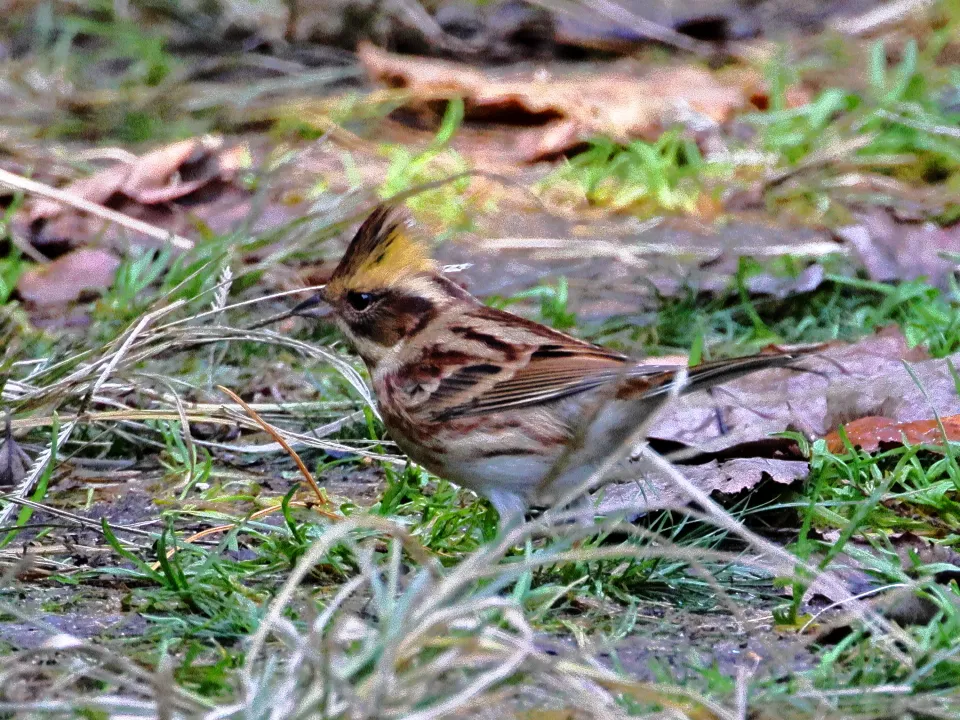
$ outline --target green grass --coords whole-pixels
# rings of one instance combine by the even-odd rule
[[[6,303],[10,298],[16,286],[19,277],[26,268],[26,264],[22,259],[18,252],[14,252],[12,255],[0,261],[0,303]]]
[[[31,678],[49,714],[65,717],[146,716],[157,689],[186,718],[247,699],[246,718],[265,717],[279,700],[297,701],[284,717],[345,717],[361,706],[373,717],[397,717],[456,700],[450,716],[471,714],[467,688],[492,707],[513,691],[501,715],[549,699],[561,711],[621,710],[638,718],[681,704],[691,717],[712,718],[711,702],[735,717],[742,688],[759,717],[939,717],[956,712],[960,679],[960,594],[952,561],[902,549],[914,535],[946,550],[960,545],[960,474],[955,447],[828,451],[824,442],[800,442],[812,463],[808,482],[769,497],[757,492],[727,510],[746,528],[762,528],[773,516],[796,570],[774,565],[759,546],[700,517],[675,510],[583,527],[539,518],[505,539],[498,535],[496,513],[485,501],[401,460],[362,397],[362,372],[329,325],[303,322],[276,333],[237,331],[290,306],[287,299],[259,301],[276,267],[329,262],[337,251],[324,243],[351,225],[356,208],[316,186],[326,209],[261,236],[209,234],[190,253],[130,252],[110,290],[89,306],[90,326],[46,331],[28,329],[11,293],[27,262],[16,252],[0,260],[0,323],[11,331],[0,372],[27,389],[8,386],[2,402],[17,422],[37,421],[16,436],[34,458],[47,448],[56,456],[30,495],[42,507],[16,509],[0,536],[5,564],[37,548],[36,574],[0,582],[0,620],[8,623],[46,612],[57,617],[132,613],[143,623],[134,633],[32,654],[0,642],[5,672]],[[782,58],[771,66],[772,109],[749,118],[756,133],[732,150],[764,150],[774,159],[763,167],[709,159],[680,132],[623,147],[601,140],[538,186],[546,194],[572,188],[580,200],[640,216],[707,210],[730,184],[755,182],[761,172],[787,173],[765,191],[769,209],[832,225],[846,213],[845,200],[828,188],[834,173],[870,170],[924,189],[954,188],[960,157],[938,128],[957,124],[935,101],[943,84],[959,80],[934,68],[934,60],[957,26],[956,14],[917,46],[907,45],[889,68],[883,44],[873,45],[863,90],[829,87],[800,109],[785,106],[789,65]],[[490,303],[634,354],[689,354],[693,360],[750,352],[769,344],[854,340],[891,324],[938,358],[960,351],[960,295],[919,282],[867,282],[837,258],[823,259],[828,279],[813,292],[781,299],[753,297],[746,289],[753,274],[797,275],[802,261],[784,257],[763,265],[747,259],[724,291],[657,298],[646,323],[632,317],[584,324],[564,277]],[[153,141],[223,120],[200,112],[185,118],[174,106],[144,115],[142,99],[175,86],[181,66],[157,33],[113,18],[106,2],[91,15],[45,18],[32,50],[85,91],[96,63],[123,61],[101,87],[113,100],[106,109],[58,114],[47,136]],[[934,611],[922,622],[904,629],[871,626],[868,611],[852,607],[851,633],[837,643],[811,647],[800,663],[788,656],[809,619],[817,630],[836,619],[832,613],[813,619],[800,599],[817,575],[842,570],[847,556],[856,558],[871,579],[928,599]],[[421,149],[380,145],[388,170],[376,193],[385,198],[469,169],[469,161],[449,148],[464,108],[452,102],[433,141]],[[234,388],[289,439],[323,485],[329,505],[318,506],[287,455],[241,416],[223,410],[219,384]],[[474,210],[463,181],[411,198],[419,215],[454,232],[467,226]],[[744,677],[707,654],[745,631],[767,651],[756,674]],[[826,167],[813,161],[850,138],[866,138]],[[286,166],[282,160],[250,184],[264,193]],[[735,629],[705,630],[720,617]],[[193,533],[217,527],[219,531],[188,543]],[[69,437],[57,440],[81,412]],[[181,301],[169,314],[150,315]]]
[[[946,110],[939,97],[957,84],[956,74],[937,65],[939,56],[960,21],[960,11],[955,2],[944,4],[947,21],[924,40],[922,49],[914,40],[907,41],[898,60],[888,68],[887,47],[881,39],[874,42],[863,70],[869,81],[862,91],[839,85],[821,90],[810,102],[794,108],[788,105],[788,88],[802,82],[804,74],[783,53],[768,65],[769,109],[740,116],[738,122],[756,131],[747,141],[724,137],[727,153],[705,158],[694,140],[679,130],[667,131],[655,142],[635,141],[623,146],[603,137],[592,140],[590,149],[575,156],[541,183],[540,189],[550,197],[572,199],[645,217],[667,214],[713,215],[724,210],[721,197],[731,186],[750,191],[761,188],[769,210],[796,221],[833,226],[847,221],[858,199],[849,197],[837,181],[846,173],[874,173],[913,185],[927,185],[955,193],[960,186],[960,151],[955,134],[960,114]],[[856,75],[861,69],[846,65],[832,74]],[[947,223],[956,219],[948,208],[940,221]],[[802,172],[803,182],[788,181]],[[817,67],[824,75],[829,68]]]
[[[707,345],[717,351],[757,349],[771,343],[801,343],[840,340],[852,341],[887,326],[898,325],[911,346],[925,345],[934,357],[944,357],[960,349],[960,326],[957,319],[960,300],[954,292],[945,292],[919,281],[890,285],[835,275],[814,291],[781,299],[770,298],[744,299],[735,289],[712,297],[702,297],[692,291],[684,297],[663,299],[652,323],[644,327],[612,319],[586,333],[592,340],[656,354],[686,352],[706,338]]]
[[[630,211],[643,217],[663,213],[694,213],[701,196],[733,176],[733,168],[728,162],[704,160],[696,142],[677,131],[665,132],[656,142],[634,141],[624,147],[605,139],[595,139],[588,150],[575,156],[542,183],[542,191],[555,192],[564,185],[575,185],[590,204]]]
[[[231,698],[246,657],[244,640],[260,626],[267,606],[286,577],[311,549],[337,527],[290,503],[292,494],[263,490],[263,480],[281,478],[291,488],[298,480],[280,463],[248,469],[227,464],[205,448],[186,444],[178,421],[148,422],[139,429],[117,427],[115,434],[83,429],[74,437],[71,453],[96,439],[103,457],[127,457],[132,445],[159,460],[151,486],[159,489],[159,525],[148,538],[133,538],[107,524],[101,540],[113,549],[113,562],[52,577],[58,583],[82,593],[85,586],[127,587],[124,605],[146,619],[147,629],[133,640],[111,641],[121,651],[152,665],[167,655],[176,657],[174,677],[183,688],[208,698]],[[913,693],[946,692],[958,678],[953,631],[958,620],[948,596],[957,594],[956,584],[943,587],[931,581],[944,568],[923,563],[903,569],[898,558],[886,551],[889,533],[903,530],[933,537],[948,546],[957,538],[960,469],[953,458],[910,447],[870,455],[852,449],[841,455],[827,453],[820,443],[811,448],[813,472],[807,485],[777,502],[796,513],[796,554],[828,569],[839,551],[861,553],[879,582],[916,581],[921,592],[943,607],[932,621],[907,631],[911,641],[905,659],[893,660],[869,635],[856,631],[838,646],[825,647],[811,668],[757,679],[750,688],[762,706],[799,702],[793,694],[813,687],[823,697],[816,701],[853,711],[871,706],[865,698],[825,700],[833,689],[884,684],[904,685]],[[637,619],[641,609],[659,605],[684,608],[684,613],[722,613],[730,599],[774,614],[787,625],[803,621],[798,604],[784,606],[770,574],[753,566],[742,545],[724,531],[676,513],[653,513],[625,534],[623,525],[584,533],[569,530],[536,536],[509,548],[492,560],[483,578],[463,590],[470,597],[505,597],[540,631],[562,637],[588,635],[612,644],[630,637],[631,632],[664,632],[655,622]],[[632,349],[668,352],[689,347],[699,336],[707,349],[736,345],[741,348],[778,339],[791,342],[854,337],[874,327],[897,322],[918,342],[928,342],[940,356],[957,350],[954,302],[947,294],[916,282],[892,286],[835,278],[820,290],[791,302],[752,301],[749,309],[736,289],[712,299],[693,297],[665,302],[649,329],[600,328],[594,336]],[[486,551],[495,538],[496,514],[484,502],[413,467],[380,466],[385,486],[367,510],[348,500],[340,507],[351,518],[379,517],[408,533],[447,574]],[[345,583],[378,568],[419,578],[426,566],[414,555],[403,553],[398,560],[381,530],[358,528],[345,545],[334,544],[307,576],[308,599],[287,609],[286,615],[298,632],[307,632],[312,612],[322,611]],[[187,256],[173,270],[168,257],[131,260],[117,287],[95,305],[103,324],[90,332],[109,343],[108,332],[117,333],[162,298],[170,300],[198,260]],[[564,281],[497,302],[561,327],[577,325]],[[654,677],[727,701],[736,687],[721,667],[699,664],[693,651],[683,671],[654,663]],[[253,378],[282,349],[239,341],[226,343],[220,374]],[[191,291],[201,294],[181,310],[183,317],[207,307],[223,263],[215,250],[197,251],[204,259]],[[198,387],[208,386],[207,367],[194,363],[191,354],[158,355],[139,371],[159,362],[167,373]],[[371,417],[345,428],[336,436],[345,445],[379,440],[381,428]],[[304,450],[304,457],[323,477],[333,466],[362,468],[361,459]],[[325,400],[347,399],[350,391],[334,372],[317,369]],[[234,528],[199,542],[184,544],[183,539],[197,528],[236,523]],[[267,518],[247,519],[258,505],[280,503],[282,507]],[[641,715],[653,707],[650,703],[621,698],[624,707]],[[824,543],[816,535],[834,528],[842,532],[840,543]],[[400,584],[377,602],[404,603]],[[363,683],[370,677],[358,665],[351,682]],[[865,556],[853,540],[877,547],[877,552]],[[735,510],[740,518],[760,509],[747,504]],[[657,548],[672,548],[689,554],[663,556]],[[278,416],[281,425],[304,420],[290,415]],[[172,558],[154,565],[171,548]],[[38,500],[54,501],[56,495],[39,495]]]

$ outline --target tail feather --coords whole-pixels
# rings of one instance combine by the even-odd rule
[[[686,380],[678,390],[682,394],[708,389],[718,385],[738,379],[764,369],[788,367],[807,372],[817,372],[796,365],[797,361],[818,352],[823,349],[823,345],[817,345],[784,352],[763,354],[704,363],[688,369]],[[657,383],[657,387],[647,391],[647,395],[662,395],[674,391],[675,372],[664,372],[662,383]]]
[[[704,363],[689,369],[687,382],[681,390],[685,393],[705,389],[737,379],[764,369],[792,366],[803,354],[788,353],[780,355],[759,355]]]

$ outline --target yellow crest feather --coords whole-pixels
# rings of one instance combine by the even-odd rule
[[[427,245],[414,227],[408,213],[401,206],[381,206],[376,208],[360,227],[330,280],[328,290],[348,289],[364,291],[392,286],[412,275],[436,271],[436,265],[429,255]]]

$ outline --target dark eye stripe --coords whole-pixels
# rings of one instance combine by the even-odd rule
[[[361,293],[357,291],[348,291],[346,298],[347,302],[358,314],[345,313],[344,319],[350,326],[352,331],[358,336],[384,346],[392,346],[402,339],[409,339],[425,329],[437,315],[436,304],[431,300],[421,296],[404,294],[396,291],[384,291],[380,293]],[[362,309],[351,300],[351,294],[371,296],[370,304]]]

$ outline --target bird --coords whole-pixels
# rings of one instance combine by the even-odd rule
[[[499,513],[501,527],[519,523],[532,506],[548,507],[585,482],[675,394],[703,390],[763,369],[794,364],[799,354],[784,352],[707,362],[691,368],[646,364],[612,349],[590,343],[509,312],[486,305],[441,272],[440,267],[430,256],[427,240],[401,204],[379,204],[362,223],[325,286],[290,314],[323,305],[351,346],[365,363],[382,420],[390,437],[409,458],[432,473],[486,498]]]

